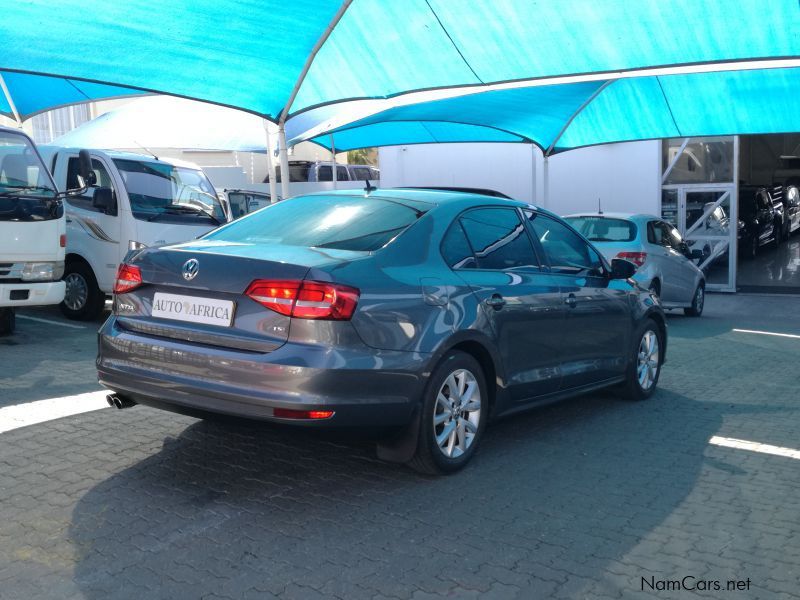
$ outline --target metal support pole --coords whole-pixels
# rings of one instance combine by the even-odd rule
[[[279,146],[279,158],[281,173],[281,195],[283,199],[289,198],[289,182],[290,176],[289,176],[288,153],[286,143],[285,128],[282,122],[279,126],[278,134],[279,138],[278,142]]]
[[[0,86],[12,112],[19,128],[22,128],[22,121],[16,107],[12,97],[9,91],[2,74],[0,74]]]
[[[332,160],[332,173],[333,189],[336,190],[338,189],[338,178],[336,156],[336,152],[334,138],[333,134],[331,132],[330,137]]]
[[[544,156],[543,173],[543,192],[544,196],[543,201],[542,208],[550,209],[550,197],[549,164],[549,157],[546,153]]]
[[[266,151],[270,196],[270,202],[273,204],[278,201],[277,191],[276,174],[274,166],[272,145],[269,130],[269,122],[265,120],[264,124],[266,136]]]

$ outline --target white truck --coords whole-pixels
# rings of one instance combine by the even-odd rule
[[[230,220],[229,212],[204,173],[197,165],[180,161],[124,152],[91,150],[91,186],[84,193],[67,197],[65,202],[67,235],[64,277],[66,287],[61,309],[66,317],[78,320],[94,320],[103,309],[106,297],[112,290],[118,266],[129,250],[190,240]],[[77,149],[42,146],[40,150],[58,185],[64,187],[74,187],[79,170],[79,154]]]
[[[59,192],[33,141],[20,130],[0,127],[0,335],[13,333],[15,324],[15,309],[20,307],[57,304],[63,300],[66,285],[61,279],[65,263],[66,228],[63,198],[68,194],[82,192],[90,172],[88,153],[75,151],[76,165],[75,190]]]

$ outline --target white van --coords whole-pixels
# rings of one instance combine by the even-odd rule
[[[15,309],[21,307],[58,304],[64,298],[65,284],[61,279],[65,264],[66,226],[63,198],[67,192],[59,192],[33,141],[20,130],[0,127],[0,335],[13,333],[15,324]],[[80,163],[76,149],[76,187],[81,189],[70,192],[81,192],[90,171],[88,154],[83,152]]]
[[[193,239],[229,221],[229,215],[203,171],[193,163],[123,152],[90,150],[93,173],[90,188],[83,194],[66,198],[67,242],[64,277],[66,288],[61,310],[67,317],[79,320],[93,320],[102,311],[106,297],[112,290],[118,266],[130,249],[167,244]],[[63,188],[75,187],[79,165],[77,149],[42,146],[41,151],[58,185]]]

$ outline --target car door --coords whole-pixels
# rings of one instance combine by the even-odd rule
[[[101,290],[110,291],[115,278],[118,262],[121,231],[119,210],[106,211],[94,206],[94,196],[99,188],[111,188],[112,194],[116,194],[116,188],[108,167],[102,158],[92,157],[92,166],[97,181],[81,195],[71,195],[66,197],[67,209],[67,236],[69,253],[78,254],[88,261],[91,266]],[[77,154],[66,156],[66,170],[65,179],[67,189],[74,189],[79,187],[77,176],[79,167]]]
[[[662,296],[663,300],[667,303],[687,304],[691,302],[694,296],[696,271],[685,253],[687,248],[678,230],[670,224],[662,221],[660,225],[663,231],[664,246],[667,252],[667,258],[666,263],[670,280],[670,297]]]
[[[660,281],[660,289],[659,294],[662,301],[666,303],[675,302],[678,294],[676,287],[676,279],[672,262],[667,230],[659,220],[652,220],[647,223],[647,239],[649,245],[647,249],[647,260],[654,262],[656,274]]]
[[[480,309],[494,336],[502,360],[511,399],[518,402],[558,391],[560,382],[560,344],[565,313],[558,284],[550,273],[543,271],[519,212],[514,207],[487,207],[468,210],[454,222],[445,239],[444,246],[452,247],[463,234],[469,249],[470,258],[454,261],[451,265],[469,286],[480,302]]]
[[[632,324],[629,299],[630,286],[627,282],[611,280],[599,253],[565,223],[549,215],[533,211],[526,211],[527,222],[554,278],[558,283],[565,307],[566,316],[558,345],[561,358],[562,390],[577,388],[601,382],[624,375]]]

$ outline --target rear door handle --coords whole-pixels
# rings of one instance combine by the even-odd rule
[[[577,301],[576,296],[572,293],[570,293],[565,299],[564,303],[572,308],[576,307]]]
[[[493,294],[490,298],[487,298],[484,302],[486,305],[491,307],[496,310],[502,309],[505,305],[506,301],[501,295],[497,294]]]

